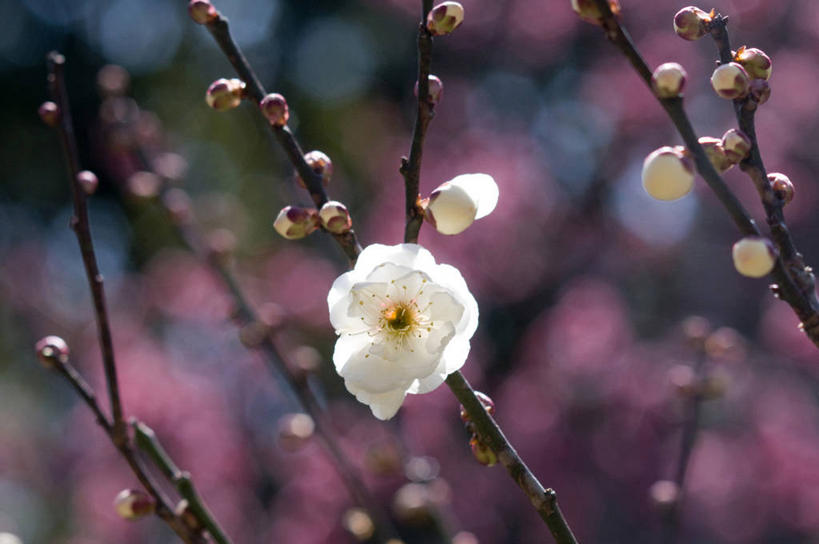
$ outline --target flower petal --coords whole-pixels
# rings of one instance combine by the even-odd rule
[[[476,173],[472,174],[464,174],[457,176],[448,182],[451,184],[463,188],[469,195],[475,204],[476,208],[475,219],[479,219],[488,215],[494,210],[497,204],[499,196],[499,188],[492,176],[482,173]]]
[[[426,271],[426,269],[435,266],[435,259],[428,250],[416,244],[401,244],[393,246],[388,246],[380,244],[372,244],[364,249],[359,256],[354,269],[365,277],[378,266],[387,262],[412,269]]]
[[[358,389],[345,382],[348,391],[356,396],[357,400],[369,406],[374,416],[381,420],[387,420],[391,418],[396,414],[402,403],[407,393],[405,389],[398,389],[381,393],[374,394],[363,390]]]

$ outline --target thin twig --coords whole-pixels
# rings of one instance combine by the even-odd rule
[[[258,105],[267,93],[239,47],[231,36],[228,19],[218,12],[216,17],[205,25],[240,77],[246,83],[246,93]],[[288,126],[279,127],[267,123],[283,150],[305,184],[315,205],[319,208],[329,200],[320,175],[311,168],[306,161],[301,147]],[[353,265],[361,251],[361,247],[353,230],[344,233],[332,235]]]
[[[460,372],[457,371],[447,377],[446,382],[456,397],[464,407],[485,444],[491,448],[512,478],[527,496],[535,509],[548,527],[557,544],[578,544],[558,505],[555,491],[550,488],[546,490],[519,456],[512,445],[508,442],[501,429],[492,417],[488,414],[469,383]]]
[[[203,536],[190,529],[175,513],[170,499],[163,493],[150,474],[146,470],[129,441],[116,443],[113,424],[109,420],[100,407],[95,394],[93,390],[70,362],[67,360],[55,365],[56,370],[65,378],[94,414],[100,426],[120,453],[124,457],[132,471],[145,489],[155,500],[155,514],[168,524],[175,533],[185,542],[189,544],[203,544],[207,542]]]
[[[775,282],[774,291],[778,297],[789,304],[802,322],[801,327],[810,339],[819,347],[819,300],[816,296],[812,271],[805,264],[794,245],[784,221],[781,205],[767,196],[767,180],[756,141],[753,119],[753,111],[737,106],[737,114],[741,129],[753,138],[754,144],[751,157],[742,162],[741,167],[751,176],[760,191],[774,241],[781,254],[771,274]],[[742,234],[748,236],[756,236],[760,234],[755,222],[717,172],[705,154],[684,111],[681,98],[662,99],[658,98],[694,157],[698,171],[726,209]],[[652,73],[627,33],[613,14],[606,0],[594,0],[603,15],[602,25],[609,40],[620,49],[649,88]],[[724,28],[724,18],[719,18],[722,22],[722,35],[718,24],[714,25],[715,38],[724,40],[720,46],[721,58],[726,61],[726,48],[730,59],[730,47]]]
[[[91,290],[112,416],[113,437],[116,444],[121,444],[127,441],[125,425],[119,391],[112,339],[106,306],[103,279],[97,264],[90,228],[85,192],[80,186],[77,176],[81,170],[72,121],[70,105],[64,79],[65,56],[52,51],[47,57],[49,90],[53,100],[59,108],[59,122],[56,127],[67,163],[69,179],[74,209],[70,225],[76,236],[80,248],[88,282]]]
[[[422,0],[422,16],[418,33],[418,77],[417,82],[418,94],[417,101],[418,105],[409,158],[402,158],[400,171],[404,178],[406,207],[405,243],[417,243],[418,238],[423,219],[423,212],[418,203],[419,199],[420,173],[424,142],[428,126],[434,116],[434,103],[430,100],[429,89],[429,78],[431,66],[432,50],[432,36],[426,26],[427,17],[432,8],[433,0]]]

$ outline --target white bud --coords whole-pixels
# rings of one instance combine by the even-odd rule
[[[460,175],[440,185],[430,195],[425,216],[441,234],[453,235],[461,232],[471,225],[474,220],[482,218],[492,212],[496,206],[499,194],[498,186],[491,176],[481,173]]]
[[[281,210],[274,222],[274,228],[280,235],[287,239],[297,239],[305,237],[317,229],[319,225],[318,212],[314,209],[309,209],[293,206],[287,206]]]
[[[330,233],[340,234],[349,231],[352,225],[352,221],[348,209],[341,203],[337,201],[328,201],[322,207],[319,212],[319,216],[322,224]]]
[[[722,140],[714,137],[701,137],[697,140],[703,148],[709,160],[718,172],[723,173],[732,167],[735,163],[728,156],[722,144]]]
[[[460,3],[453,1],[446,1],[434,7],[428,15],[426,25],[428,30],[433,36],[437,36],[449,34],[463,22],[464,18],[464,8]]]
[[[235,108],[240,104],[245,92],[245,82],[235,78],[231,79],[221,78],[212,83],[206,91],[206,102],[212,108],[218,111],[226,111]]]
[[[114,499],[114,505],[117,512],[123,519],[134,520],[152,514],[155,508],[155,500],[142,490],[123,489]]]
[[[730,62],[719,66],[714,71],[711,78],[711,82],[712,86],[719,96],[728,99],[741,99],[748,95],[750,88],[750,79],[744,68],[739,64],[735,62]]]
[[[770,78],[772,70],[772,63],[770,57],[762,50],[755,48],[747,48],[743,45],[735,54],[735,60],[743,66],[748,74],[753,79],[760,79],[767,80]]]
[[[732,251],[732,255],[735,268],[741,274],[748,277],[756,278],[760,278],[770,273],[774,267],[776,260],[776,251],[771,242],[766,238],[754,236],[750,236],[742,239],[734,244]]]
[[[661,98],[672,98],[681,96],[686,80],[687,74],[684,68],[680,64],[673,62],[670,62],[659,65],[652,74],[651,83],[651,87],[657,97]]]
[[[675,32],[682,38],[691,41],[697,40],[705,35],[708,31],[708,25],[712,19],[710,15],[701,9],[693,6],[689,6],[678,11],[674,17],[673,24]]]
[[[734,163],[738,163],[747,157],[752,147],[752,143],[749,137],[743,132],[737,129],[730,129],[722,136],[722,146],[729,159]]]
[[[673,148],[667,146],[658,149],[647,156],[644,162],[642,172],[642,185],[646,192],[651,196],[657,199],[666,201],[675,200],[689,193],[693,187],[694,179],[694,163],[686,150],[681,145]]]

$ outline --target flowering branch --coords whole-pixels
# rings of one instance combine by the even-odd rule
[[[781,299],[789,304],[802,322],[801,326],[809,338],[819,347],[819,300],[815,295],[813,274],[796,249],[784,222],[781,205],[773,201],[768,189],[763,188],[768,182],[756,142],[753,121],[753,111],[749,111],[744,101],[734,101],[740,128],[754,140],[750,157],[740,165],[751,176],[760,191],[774,239],[780,254],[771,273],[775,281],[774,292]],[[680,134],[688,149],[694,156],[697,170],[724,206],[743,235],[750,236],[759,236],[760,232],[755,222],[717,172],[700,144],[683,107],[681,97],[658,99]],[[650,87],[652,73],[627,33],[612,12],[607,0],[593,0],[601,15],[600,22],[609,40],[623,53],[646,84]],[[724,63],[730,52],[727,34],[724,29],[725,18],[718,16],[713,30]]]
[[[417,243],[419,233],[423,219],[423,212],[418,203],[419,198],[420,172],[424,141],[428,126],[434,116],[434,103],[430,98],[429,80],[432,48],[432,36],[426,25],[427,18],[432,8],[432,0],[422,0],[422,16],[418,33],[418,64],[417,97],[418,106],[409,157],[408,159],[403,157],[400,171],[404,178],[405,188],[406,212],[405,241],[409,243]]]
[[[63,73],[65,57],[57,52],[51,52],[47,57],[49,90],[57,109],[57,122],[53,124],[59,136],[67,164],[74,211],[70,225],[76,236],[80,248],[88,282],[92,295],[112,417],[112,437],[116,445],[124,444],[127,440],[119,391],[111,332],[106,308],[103,278],[97,264],[90,228],[85,192],[81,186],[78,177],[81,171],[76,142],[74,136],[70,106]]]
[[[229,20],[211,6],[211,10],[205,25],[240,77],[246,83],[246,93],[258,106],[267,94],[263,86],[230,33]],[[328,196],[324,188],[321,175],[314,171],[306,161],[301,147],[292,132],[286,124],[282,126],[269,124],[273,134],[303,181],[315,205],[319,208],[329,200]],[[361,248],[354,231],[351,229],[341,234],[331,233],[352,264],[356,261]]]

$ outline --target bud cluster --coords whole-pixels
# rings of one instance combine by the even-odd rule
[[[467,431],[471,436],[469,441],[473,454],[478,462],[486,466],[493,466],[497,461],[497,455],[492,449],[481,437],[474,423],[471,419],[464,406],[460,406],[460,416],[464,424]],[[475,391],[475,395],[480,402],[484,409],[491,417],[495,412],[495,406],[493,400],[487,395],[479,391]]]

